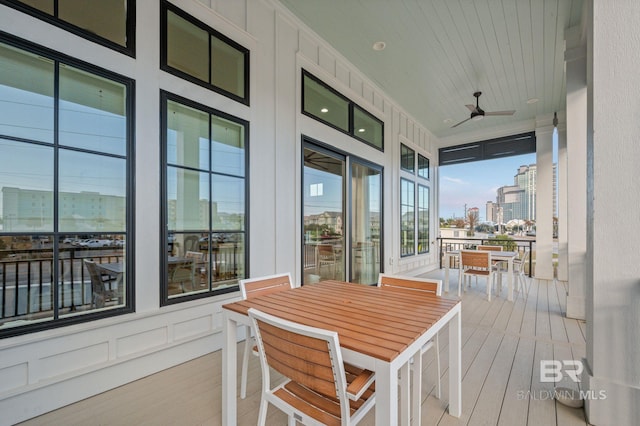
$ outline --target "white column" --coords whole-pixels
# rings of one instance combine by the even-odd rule
[[[556,126],[558,142],[558,161],[556,170],[557,176],[558,206],[558,238],[557,279],[565,283],[568,281],[568,231],[567,227],[568,221],[568,196],[567,153],[567,124],[562,118]],[[564,114],[560,114],[563,118]]]
[[[640,134],[640,86],[637,78],[640,67],[640,40],[638,29],[640,18],[640,3],[636,0],[623,0],[615,2],[615,8],[608,2],[589,0],[584,5],[592,12],[589,18],[587,74],[588,88],[587,123],[587,288],[586,296],[587,352],[583,386],[595,396],[586,400],[586,412],[590,424],[639,425],[640,421],[640,292],[640,191],[637,186],[640,149],[638,138]]]
[[[587,93],[586,70],[586,41],[584,32],[581,27],[574,27],[566,32],[566,41],[567,49],[565,53],[567,98],[566,103],[567,151],[567,176],[568,180],[567,207],[568,272],[567,318],[585,319],[586,281],[585,267],[587,246],[586,237],[587,180],[586,176],[587,164],[586,146],[587,132]]]
[[[536,127],[536,163],[537,167],[536,186],[536,235],[535,264],[535,279],[554,280],[554,274],[552,261],[553,239],[553,136],[553,115],[537,118]]]

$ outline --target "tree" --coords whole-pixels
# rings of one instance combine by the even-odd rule
[[[469,210],[466,218],[469,225],[469,229],[468,236],[474,236],[474,233],[475,227],[478,221],[478,214],[477,210]]]

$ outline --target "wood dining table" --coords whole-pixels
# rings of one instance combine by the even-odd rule
[[[437,334],[445,325],[449,324],[449,414],[458,418],[461,413],[461,304],[459,300],[446,299],[435,294],[404,289],[392,289],[331,280],[302,286],[289,290],[223,305],[222,392],[222,425],[236,425],[237,417],[237,326],[250,324],[247,312],[252,308],[305,325],[337,331],[344,361],[374,371],[376,375],[376,392],[375,419],[376,425],[387,426],[397,424],[399,412],[401,425],[410,423],[409,373],[410,360],[415,355],[413,368],[421,368],[420,348]],[[419,407],[413,406],[413,424],[420,423]],[[403,377],[399,393],[398,372]],[[414,392],[420,392],[420,385],[414,387]]]

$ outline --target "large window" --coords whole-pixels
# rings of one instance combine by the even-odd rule
[[[430,249],[429,233],[430,223],[429,219],[430,211],[430,202],[429,159],[405,145],[400,144],[400,161],[401,185],[400,189],[401,237],[401,257],[427,253]]]
[[[382,151],[384,150],[383,131],[383,122],[378,119],[310,74],[303,70],[303,81],[302,112],[306,115],[311,117],[352,136]]]
[[[0,37],[0,337],[131,311],[131,249],[127,238],[131,233],[131,170],[132,134],[131,122],[133,81],[26,43],[14,44],[12,39]]]
[[[164,171],[163,175],[164,199],[162,239],[168,242],[162,254],[164,273],[162,292],[164,303],[168,303],[230,291],[237,289],[238,279],[245,278],[248,252],[246,243],[247,219],[247,163],[248,123],[239,119],[167,93],[163,93],[162,111],[164,131],[163,144]]]
[[[333,150],[308,138],[304,138],[302,197],[303,203],[303,283],[312,283],[321,280],[334,279],[365,284],[375,284],[381,269],[382,243],[382,167],[351,155]]]
[[[89,1],[65,0],[0,0],[1,2],[59,26],[83,37],[132,56],[134,55],[135,18],[135,0],[111,0]]]
[[[242,103],[249,105],[249,51],[245,48],[172,5],[166,1],[162,1],[162,34],[161,65],[162,69],[183,78],[213,90]]]

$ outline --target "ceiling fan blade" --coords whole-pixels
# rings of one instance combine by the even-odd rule
[[[453,128],[454,128],[466,122],[467,120],[468,122],[471,118],[470,117],[450,127]]]
[[[468,105],[464,105],[472,112],[477,112],[476,106],[470,104],[466,104]]]
[[[499,111],[489,112],[485,112],[485,116],[502,116],[513,115],[515,112],[515,110],[509,110],[507,111]]]

